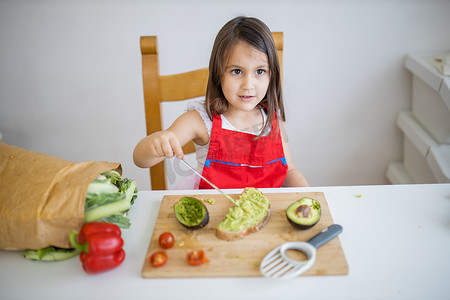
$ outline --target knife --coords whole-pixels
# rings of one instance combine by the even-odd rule
[[[232,197],[225,193],[215,185],[207,179],[202,175],[194,168],[187,162],[184,159],[180,158],[179,159],[187,165],[194,173],[200,177],[216,190],[226,197],[226,198],[232,202],[235,206],[240,207],[235,201]]]

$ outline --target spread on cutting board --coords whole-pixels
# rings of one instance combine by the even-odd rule
[[[265,254],[275,247],[287,241],[305,241],[333,223],[324,195],[320,192],[306,193],[280,193],[263,195],[258,189],[247,188],[239,195],[232,195],[239,207],[234,205],[224,197],[219,195],[164,196],[150,242],[141,275],[145,278],[182,277],[234,277],[261,276],[259,265]],[[315,266],[304,274],[308,275],[343,275],[348,273],[348,267],[338,238],[318,250],[318,256]],[[170,248],[164,248],[161,243],[161,236],[169,232],[175,239]]]

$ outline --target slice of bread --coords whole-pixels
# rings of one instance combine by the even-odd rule
[[[257,231],[264,227],[269,220],[271,211],[270,208],[270,202],[268,198],[261,193],[258,189],[247,187],[241,194],[239,198],[236,202],[240,207],[235,206],[229,209],[229,211],[224,220],[216,227],[216,236],[220,239],[230,241],[240,239],[249,234]]]

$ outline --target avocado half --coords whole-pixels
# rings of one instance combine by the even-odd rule
[[[304,197],[299,200],[293,203],[287,208],[286,212],[286,216],[290,224],[297,228],[302,229],[306,229],[310,228],[316,224],[319,220],[321,216],[321,209],[320,204],[318,201],[308,197]]]
[[[178,202],[174,204],[174,211],[176,218],[180,224],[189,229],[198,229],[203,227],[207,225],[209,221],[209,214],[207,209],[203,203],[199,200],[193,197],[182,197]]]

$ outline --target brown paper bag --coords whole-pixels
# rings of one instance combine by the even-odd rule
[[[38,249],[50,246],[65,248],[71,248],[68,237],[72,230],[79,230],[83,224],[85,199],[88,186],[99,174],[109,170],[116,169],[121,173],[120,163],[96,162],[92,161],[76,163],[51,156],[19,148],[0,142],[0,249],[14,250],[25,249]]]

